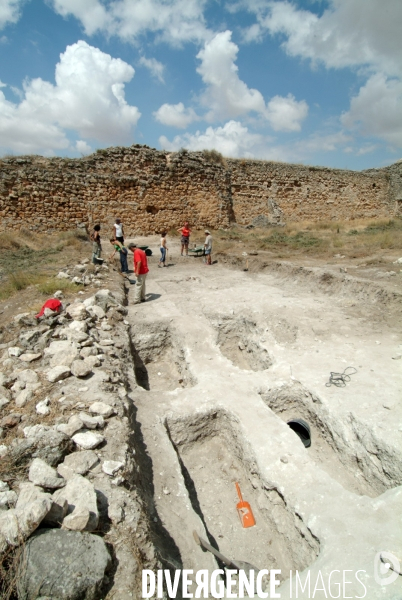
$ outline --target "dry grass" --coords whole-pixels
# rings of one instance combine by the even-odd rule
[[[24,555],[25,547],[24,543],[16,547],[9,546],[4,553],[0,555],[0,600],[17,600],[18,596],[17,591],[17,584],[19,564]]]
[[[75,261],[82,253],[90,254],[88,233],[83,229],[78,229],[71,231],[63,232],[53,235],[33,233],[29,230],[22,229],[18,231],[8,231],[0,234],[0,301],[8,299],[17,293],[35,285],[40,293],[46,295],[51,295],[58,289],[68,292],[76,292],[83,288],[68,281],[55,279],[54,276],[60,266],[64,266],[69,258],[75,257]]]
[[[248,229],[235,227],[225,231],[221,230],[214,233],[214,250],[225,254],[241,250],[252,251],[264,250],[269,252],[277,258],[281,258],[295,254],[307,254],[319,257],[329,256],[342,250],[342,253],[351,257],[362,257],[379,250],[393,249],[402,251],[402,219],[380,219],[375,220],[365,220],[349,222],[324,222],[314,223],[308,222],[290,223],[284,227],[274,227],[263,229]]]

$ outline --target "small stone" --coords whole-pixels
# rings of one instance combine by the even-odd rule
[[[88,311],[91,315],[96,317],[98,320],[103,319],[106,315],[106,314],[102,307],[97,305],[92,305],[88,307]]]
[[[21,420],[21,416],[23,415],[16,413],[11,413],[3,418],[0,422],[0,426],[3,428],[12,428],[16,426]]]
[[[91,365],[86,362],[86,360],[74,360],[71,366],[71,372],[74,376],[79,377],[85,377],[90,374],[92,370]]]
[[[85,358],[85,361],[87,365],[91,368],[91,372],[94,367],[100,367],[102,363],[101,360],[101,358],[97,355],[92,355],[90,356]]]
[[[62,529],[65,529],[75,531],[84,531],[87,527],[90,520],[90,513],[85,507],[79,506],[74,509],[72,513],[66,516],[63,520],[62,525]]]
[[[24,369],[17,374],[17,379],[19,382],[27,384],[28,383],[38,383],[39,381],[38,375],[37,375],[36,371],[29,369]]]
[[[86,428],[89,429],[103,428],[105,424],[104,419],[102,416],[90,416],[83,412],[80,412],[78,416],[81,420]]]
[[[105,321],[104,320],[101,324],[101,330],[104,331],[111,331],[113,329],[112,326]]]
[[[114,407],[102,402],[94,402],[89,408],[89,412],[103,416],[104,418],[108,418],[116,413]]]
[[[68,515],[72,514],[78,508],[87,510],[89,513],[89,519],[85,527],[86,531],[93,531],[97,528],[99,517],[96,492],[92,483],[86,478],[79,475],[73,475],[75,476],[68,480],[66,485],[63,489],[56,491],[53,495],[53,500],[59,504],[67,500],[68,502]]]
[[[75,443],[80,447],[87,450],[95,448],[104,442],[105,438],[101,434],[90,432],[83,433],[79,433],[75,434],[72,438]]]
[[[0,409],[2,408],[10,402],[10,400],[6,397],[2,395],[0,395]]]
[[[86,307],[83,303],[79,302],[80,303],[74,303],[67,307],[66,312],[70,317],[76,321],[82,321],[86,319],[88,317],[88,313]],[[81,283],[81,281],[78,282]]]
[[[61,279],[69,279],[69,275],[66,273],[62,271],[60,271],[56,276],[56,278]]]
[[[50,367],[62,366],[71,367],[72,363],[78,358],[78,350],[70,345],[70,348],[66,351],[57,352],[51,357],[50,362]]]
[[[282,456],[280,459],[281,462],[285,464],[287,464],[289,462],[287,457],[286,456]]]
[[[36,485],[46,488],[53,489],[58,489],[65,486],[66,482],[63,478],[61,478],[55,469],[39,458],[35,458],[32,462],[29,471],[29,480]]]
[[[112,346],[114,344],[113,340],[109,339],[104,339],[100,341],[100,345],[103,346]]]
[[[63,424],[57,425],[57,430],[71,437],[76,433],[82,429],[84,425],[80,418],[76,415],[72,415],[69,420],[67,424]]]
[[[3,458],[8,452],[8,447],[6,445],[2,444],[0,446],[0,458]]]
[[[74,331],[80,331],[86,333],[88,329],[88,326],[86,322],[84,321],[79,321],[73,320],[69,325],[69,329],[73,330]]]
[[[20,354],[19,359],[24,362],[30,363],[39,359],[43,355],[40,353],[25,353],[21,355]]]
[[[26,404],[32,399],[33,395],[33,394],[32,390],[28,389],[24,389],[17,395],[15,400],[16,406],[21,407],[22,407]]]
[[[14,491],[10,490],[8,491],[0,492],[0,510],[7,510],[15,505],[17,501],[17,495]]]
[[[62,475],[60,471],[61,468],[66,468],[70,470],[75,474],[85,475],[88,471],[99,463],[99,459],[97,455],[91,450],[82,450],[84,451],[74,452],[66,456],[63,463],[58,466],[58,472]]]
[[[62,380],[70,376],[71,375],[71,371],[69,367],[64,365],[60,365],[60,366],[53,367],[49,372],[48,370],[47,377],[48,381],[54,383]]]
[[[49,406],[50,402],[49,398],[45,398],[45,399],[37,404],[36,405],[35,409],[37,414],[46,415],[50,414],[50,410]]]
[[[124,467],[124,462],[118,461],[106,461],[102,464],[102,468],[103,472],[110,476],[114,476],[120,469]]]
[[[19,347],[12,347],[8,348],[8,355],[11,357],[19,357],[23,352],[23,350]]]

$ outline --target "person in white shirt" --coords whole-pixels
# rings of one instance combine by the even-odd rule
[[[212,237],[211,233],[207,230],[205,230],[206,237],[204,245],[204,253],[206,257],[205,261],[207,265],[211,265],[212,263],[211,257],[212,249]]]
[[[160,246],[161,256],[158,267],[166,267],[166,256],[168,248],[167,249],[166,240],[166,232],[162,232],[161,235]]]
[[[124,236],[123,225],[121,222],[120,218],[116,218],[114,226],[114,231],[113,238],[120,242],[122,244],[124,244]]]

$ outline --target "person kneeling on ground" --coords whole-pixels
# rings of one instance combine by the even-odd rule
[[[133,304],[138,304],[145,301],[146,276],[149,271],[147,263],[147,258],[145,252],[137,247],[135,243],[130,243],[128,247],[133,253],[134,268],[134,272],[136,277],[135,294],[134,300]]]
[[[114,249],[113,253],[109,256],[109,261],[112,260],[116,252],[120,253],[119,254],[121,267],[121,274],[123,275],[128,274],[128,266],[127,259],[128,251],[126,247],[120,242],[116,239],[110,239],[110,243],[113,245]]]
[[[207,230],[205,230],[206,237],[204,245],[204,252],[206,257],[205,261],[207,265],[211,265],[212,263],[211,257],[212,249],[212,237],[211,233]]]

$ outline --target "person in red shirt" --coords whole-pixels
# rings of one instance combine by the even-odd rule
[[[188,256],[189,237],[190,237],[191,230],[189,227],[189,223],[185,222],[183,227],[178,229],[177,231],[181,233],[181,256],[183,256],[183,251],[185,251],[185,255]]]
[[[136,278],[135,295],[133,304],[138,304],[141,302],[145,302],[146,276],[149,271],[147,263],[147,259],[146,255],[144,251],[137,247],[135,243],[131,243],[127,246],[133,253],[134,267],[134,271]]]

